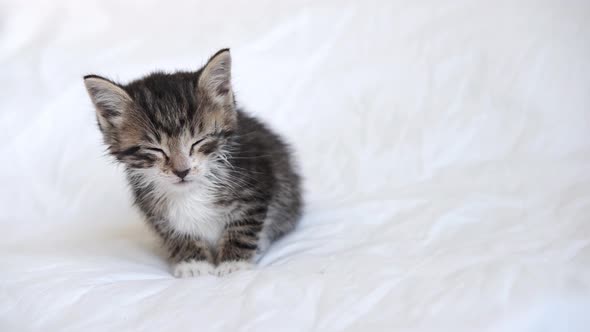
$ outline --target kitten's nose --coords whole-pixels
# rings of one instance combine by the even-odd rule
[[[186,169],[181,171],[177,170],[173,170],[173,173],[177,175],[180,179],[184,179],[188,173],[189,173],[190,169]]]

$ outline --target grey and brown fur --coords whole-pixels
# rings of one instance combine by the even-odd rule
[[[84,77],[86,87],[96,109],[98,124],[110,153],[125,166],[127,178],[133,192],[135,201],[148,223],[162,239],[174,266],[174,274],[179,277],[213,274],[223,275],[237,270],[251,267],[257,254],[262,253],[270,243],[295,228],[302,212],[300,177],[294,168],[293,159],[288,146],[280,137],[259,121],[236,107],[231,84],[231,57],[228,48],[213,55],[206,65],[196,72],[154,73],[125,85],[94,75]]]

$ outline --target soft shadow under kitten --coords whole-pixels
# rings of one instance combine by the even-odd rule
[[[276,239],[294,229],[302,212],[300,178],[295,169],[289,148],[282,139],[259,121],[236,107],[231,84],[231,57],[228,48],[214,54],[205,66],[196,72],[154,73],[125,85],[94,75],[84,76],[84,83],[95,106],[98,123],[109,152],[123,165],[137,205],[148,223],[162,239],[173,265],[173,274],[178,277],[189,277],[209,274],[224,275],[238,270],[251,268],[257,257]]]

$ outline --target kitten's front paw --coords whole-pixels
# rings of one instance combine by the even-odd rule
[[[253,268],[254,264],[251,263],[246,261],[226,261],[228,262],[223,262],[219,264],[215,270],[214,274],[218,276],[224,276],[237,271],[242,270],[248,270]]]
[[[185,261],[175,264],[173,268],[173,275],[178,278],[186,278],[202,276],[207,275],[214,274],[215,270],[215,267],[207,261],[203,261],[189,260],[190,261]]]

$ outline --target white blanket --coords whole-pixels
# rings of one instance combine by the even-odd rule
[[[57,1],[2,1],[0,12],[0,331],[580,331],[590,330],[590,3],[586,1],[243,1],[138,2],[61,0]],[[197,69],[216,49],[232,47],[234,84],[239,103],[287,137],[296,150],[305,179],[307,211],[298,230],[272,247],[256,270],[236,273],[226,278],[174,279],[157,242],[132,206],[122,171],[105,154],[91,105],[81,78],[90,72],[126,82],[154,70]]]

